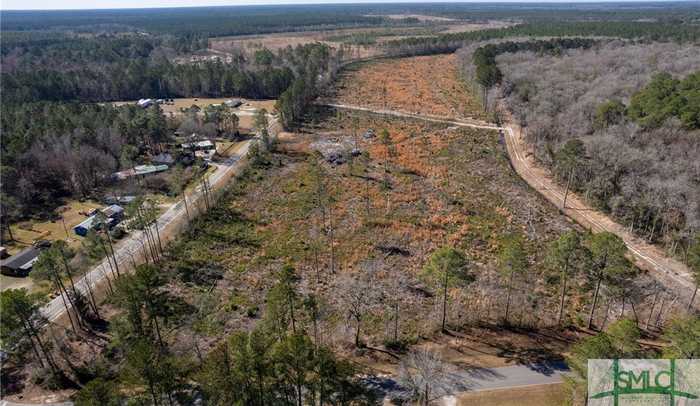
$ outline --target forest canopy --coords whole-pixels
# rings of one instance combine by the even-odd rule
[[[628,110],[628,115],[644,127],[648,128],[661,126],[665,121],[672,117],[678,118],[687,129],[700,129],[700,70],[682,79],[677,79],[668,73],[663,72],[654,76],[649,84],[632,96]]]
[[[596,206],[608,212],[642,237],[665,244],[671,251],[688,246],[694,231],[700,227],[700,185],[697,178],[700,143],[697,128],[699,49],[695,46],[656,43],[641,44],[619,41],[611,41],[593,48],[566,50],[561,56],[528,52],[506,53],[495,58],[503,77],[501,86],[488,93],[500,93],[533,146],[536,158],[551,167],[559,180],[564,183],[571,177],[572,186]],[[478,83],[477,70],[473,57],[475,46],[461,52],[465,73],[474,83]]]

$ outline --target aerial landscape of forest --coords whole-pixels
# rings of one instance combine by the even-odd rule
[[[0,404],[121,405],[603,405],[591,390],[590,359],[644,359],[680,361],[700,359],[700,97],[700,3],[689,1],[574,3],[397,3],[256,5],[1,11],[0,171]],[[681,376],[663,396],[693,396],[700,384],[700,367]]]

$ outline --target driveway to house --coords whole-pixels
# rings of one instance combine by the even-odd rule
[[[519,128],[512,123],[503,128],[495,124],[476,120],[468,120],[419,114],[393,110],[385,110],[353,105],[328,103],[318,103],[323,106],[340,109],[360,111],[394,117],[418,119],[430,122],[441,123],[457,126],[497,130],[503,135],[510,160],[514,169],[529,185],[557,207],[568,217],[594,232],[609,231],[619,236],[626,244],[637,266],[650,272],[659,281],[684,298],[688,302],[696,287],[687,266],[681,262],[668,256],[659,248],[634,235],[625,227],[615,222],[608,216],[587,205],[582,198],[571,192],[567,195],[566,207],[563,207],[565,190],[553,180],[549,171],[537,165],[520,133]],[[700,307],[700,301],[695,301],[695,307]]]

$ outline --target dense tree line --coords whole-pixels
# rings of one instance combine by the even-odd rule
[[[700,200],[696,157],[700,146],[695,128],[697,113],[697,68],[700,64],[697,47],[666,44],[637,45],[614,41],[592,50],[570,50],[559,56],[523,52],[503,55],[496,58],[499,68],[503,73],[503,83],[492,99],[504,97],[515,118],[521,125],[539,160],[552,168],[560,182],[568,183],[596,206],[609,212],[639,235],[652,241],[661,241],[671,250],[684,256],[693,236],[700,226],[697,205]],[[466,75],[474,79],[476,70],[470,57],[465,54]]]
[[[2,123],[3,139],[2,193],[3,223],[58,206],[62,198],[91,196],[95,189],[109,181],[109,175],[120,168],[128,168],[138,163],[138,159],[147,149],[155,150],[155,146],[167,140],[169,128],[161,111],[158,107],[145,110],[134,105],[118,107],[94,104],[37,102],[13,106],[3,105]]]
[[[342,55],[337,53],[332,53],[329,47],[305,47],[304,52],[298,62],[298,73],[296,78],[288,88],[280,94],[276,107],[284,126],[289,127],[298,124],[304,116],[308,107],[325,85],[332,81],[340,66]]]
[[[109,300],[118,312],[110,321],[110,349],[100,355],[94,354],[93,364],[83,369],[65,363],[56,342],[39,331],[47,324],[40,312],[41,301],[38,296],[27,294],[26,290],[11,289],[1,292],[0,311],[4,320],[0,335],[4,347],[21,353],[23,346],[29,346],[39,367],[58,385],[76,377],[81,380],[81,389],[74,398],[77,405],[121,405],[128,401],[155,405],[191,404],[198,399],[214,405],[251,404],[309,405],[351,405],[376,404],[375,394],[360,383],[357,366],[339,358],[312,335],[315,313],[321,310],[313,295],[302,294],[297,286],[298,278],[293,268],[286,266],[279,270],[277,280],[267,293],[266,314],[251,331],[240,330],[215,341],[216,345],[206,351],[195,342],[193,348],[183,351],[182,344],[174,340],[173,331],[188,323],[193,306],[169,291],[169,282],[179,274],[165,272],[160,261],[138,266],[133,273],[110,276]],[[75,337],[79,337],[91,327],[83,322],[73,325]]]
[[[81,68],[74,70],[62,71],[50,69],[27,70],[13,73],[3,74],[3,94],[5,103],[23,103],[42,100],[62,101],[73,100],[88,102],[118,100],[131,100],[145,97],[164,98],[187,97],[220,97],[224,95],[236,95],[252,98],[275,98],[289,86],[294,76],[290,68],[284,67],[267,67],[257,70],[248,70],[236,64],[209,61],[190,65],[174,64],[165,61],[159,64],[151,65],[144,60],[129,61],[123,60],[102,69]]]
[[[54,207],[60,199],[71,196],[86,197],[106,182],[113,171],[133,165],[144,152],[153,151],[173,133],[159,108],[142,109],[132,105],[116,108],[109,105],[78,103],[136,99],[143,97],[218,97],[227,95],[254,98],[280,98],[279,107],[285,125],[290,125],[302,117],[307,105],[316,95],[321,86],[331,78],[339,63],[339,56],[324,44],[309,44],[282,50],[277,54],[260,51],[252,61],[238,61],[234,63],[210,62],[192,64],[150,63],[144,58],[128,61],[125,57],[119,62],[93,68],[87,67],[79,71],[49,70],[20,70],[3,74],[3,101],[1,119],[3,134],[3,170],[2,174],[3,216],[17,218],[45,208]],[[210,133],[198,120],[183,120],[189,132]],[[219,128],[218,123],[211,123],[213,129]],[[150,47],[145,47],[142,53],[147,54]]]
[[[500,19],[530,22],[573,21],[640,21],[653,18],[656,22],[691,23],[697,20],[700,10],[696,4],[685,2],[664,2],[666,3],[634,4],[612,3],[589,5],[582,5],[574,3],[543,6],[539,4],[432,4],[361,4],[295,5],[219,7],[201,7],[142,10],[85,10],[59,11],[3,11],[4,30],[25,30],[66,29],[82,32],[93,30],[97,28],[105,30],[113,29],[136,28],[154,33],[162,33],[211,36],[255,34],[260,33],[355,25],[377,25],[397,22],[381,17],[388,14],[426,14],[479,22]],[[414,24],[415,20],[403,19]]]
[[[332,5],[329,7],[309,5],[302,7],[276,5],[275,7],[263,6],[233,7],[201,7],[161,9],[148,9],[45,11],[3,11],[3,30],[19,31],[57,29],[65,29],[88,32],[118,28],[122,30],[141,30],[155,34],[192,35],[206,38],[213,36],[242,35],[300,30],[333,26],[354,25],[377,25],[386,22],[382,17],[366,16],[359,12],[348,13],[345,7]]]
[[[114,35],[102,35],[86,38],[58,33],[48,36],[43,32],[3,32],[8,37],[4,39],[1,49],[5,68],[4,73],[11,72],[16,70],[39,69],[43,66],[56,70],[61,70],[94,64],[106,65],[128,59],[140,59],[148,57],[157,47],[171,45],[160,38],[131,35],[118,36]]]
[[[693,42],[700,40],[700,26],[688,24],[648,22],[605,21],[569,22],[555,21],[546,21],[537,23],[517,25],[505,28],[474,31],[469,32],[445,34],[434,37],[415,37],[387,42],[387,53],[394,55],[418,55],[453,52],[470,43],[513,37],[557,37],[580,36],[595,36],[658,41]]]

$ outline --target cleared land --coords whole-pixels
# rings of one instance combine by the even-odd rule
[[[400,315],[397,331],[399,345],[436,348],[446,360],[463,369],[535,364],[560,358],[582,333],[550,329],[558,304],[559,282],[545,264],[546,246],[561,233],[575,227],[548,202],[524,183],[511,167],[497,131],[363,113],[321,110],[314,121],[298,132],[281,136],[278,148],[240,176],[214,210],[195,221],[183,237],[173,242],[161,266],[167,282],[164,291],[175,305],[164,334],[174,353],[185,358],[200,351],[205,354],[233,332],[253,329],[267,310],[266,295],[285,263],[294,265],[299,293],[316,295],[324,310],[316,322],[319,341],[364,366],[369,373],[394,373],[400,352],[390,347],[394,333],[394,301],[399,300]],[[441,293],[420,273],[434,251],[448,244],[466,253],[475,281],[467,288],[449,289],[448,334],[440,334]],[[506,280],[500,272],[497,258],[505,235],[517,235],[523,240],[527,261],[527,274],[515,278],[511,319],[514,328],[500,328],[505,301]],[[458,90],[453,98],[431,96],[430,112],[470,116],[470,110],[452,110],[470,100],[467,91]],[[590,286],[582,279],[571,280],[567,316],[572,319],[586,309]],[[354,303],[349,299],[354,286],[365,286],[359,337],[364,345],[358,349],[352,345],[358,325],[350,315]],[[98,356],[90,351],[68,351],[74,365],[90,365]],[[428,73],[428,67],[445,63],[444,56],[410,59],[416,68]],[[431,75],[413,77],[414,87],[432,91]],[[520,393],[520,400],[536,404],[549,395]],[[441,87],[459,89],[458,79],[448,75]],[[354,74],[370,76],[376,64],[369,65]],[[406,103],[396,91],[391,103]],[[407,59],[386,62],[406,66]],[[374,136],[364,137],[366,129],[374,129]],[[310,331],[311,321],[299,321]],[[108,302],[104,313],[114,314]],[[367,80],[362,86],[375,86]]]
[[[637,280],[635,288],[647,293],[638,298],[641,302],[638,306],[644,312],[653,310],[653,302],[649,298],[654,295],[656,280],[661,280],[667,288],[662,291],[675,306],[667,312],[673,312],[682,309],[694,289],[688,278],[687,267],[661,253],[659,249],[630,236],[624,228],[611,221],[608,217],[585,205],[574,194],[570,194],[565,214],[584,226],[595,231],[607,230],[620,235],[628,245],[630,252],[641,269],[650,271],[656,275],[645,275]],[[433,117],[460,118],[459,114],[450,114],[451,108],[445,108],[445,102],[440,106],[441,98],[429,98],[434,104],[412,103],[404,93],[405,85],[397,86],[401,91],[383,92],[384,88],[397,89],[396,82],[400,79],[385,79],[392,86],[381,86],[376,83],[386,76],[374,74],[377,67],[374,62],[360,65],[346,76],[347,84],[363,78],[373,78],[362,82],[365,88],[349,86],[342,87],[337,91],[335,100],[328,100],[334,103],[345,103],[368,107],[375,110],[402,113],[415,107],[414,114]],[[555,185],[547,173],[531,162],[532,157],[520,136],[517,127],[511,124],[503,139],[515,169],[529,184],[557,207],[561,207],[564,193],[563,187]],[[430,67],[439,65],[439,60],[449,56],[429,56],[379,62],[388,78],[394,77],[388,74],[393,70],[399,70],[406,75],[410,75],[411,71],[426,70]],[[413,83],[416,88],[437,86],[425,83],[430,76],[415,75]],[[384,92],[388,97],[377,97]],[[463,98],[461,103],[469,102]],[[681,304],[675,303],[680,299]]]
[[[469,23],[449,18],[412,14],[410,15],[390,15],[384,16],[392,19],[417,18],[421,23],[417,25],[338,29],[296,32],[275,33],[260,35],[239,36],[211,38],[209,42],[209,52],[195,56],[193,60],[203,60],[215,58],[225,58],[235,52],[249,53],[264,47],[275,52],[289,46],[293,47],[315,42],[321,42],[338,49],[342,44],[351,45],[351,58],[364,58],[381,55],[383,51],[381,45],[388,41],[409,37],[429,37],[444,33],[454,33],[504,27],[513,24],[508,22],[498,21],[490,21],[482,23]]]
[[[302,292],[315,292],[327,306],[319,325],[321,340],[376,372],[391,372],[396,366],[395,358],[379,350],[391,336],[390,309],[376,301],[363,320],[361,337],[369,348],[356,351],[350,347],[355,326],[347,321],[347,307],[341,296],[348,279],[373,274],[373,286],[384,286],[402,275],[410,279],[412,288],[401,292],[403,301],[399,335],[406,342],[438,348],[447,359],[464,368],[536,363],[560,357],[576,334],[535,334],[526,331],[506,330],[487,324],[482,327],[468,327],[473,323],[498,319],[499,298],[486,290],[451,291],[450,326],[455,330],[451,337],[435,334],[438,322],[438,296],[418,276],[429,255],[438,247],[451,243],[468,253],[479,281],[497,281],[494,255],[501,243],[499,235],[509,232],[528,232],[528,205],[546,212],[546,205],[508,169],[508,163],[494,131],[474,129],[449,129],[445,126],[364,116],[352,117],[344,114],[327,116],[318,126],[282,138],[278,152],[240,177],[220,207],[197,222],[188,234],[174,244],[163,268],[169,280],[167,290],[181,303],[169,339],[181,354],[192,354],[193,339],[204,353],[233,331],[251,328],[265,311],[265,294],[283,263],[294,263]],[[345,142],[354,143],[354,129],[387,128],[393,145],[391,149],[377,139],[358,138],[358,147],[367,153],[350,164],[332,165],[314,151],[326,152]],[[532,227],[540,230],[527,247],[537,265],[547,239],[570,227],[563,219],[555,222],[539,215],[532,217]],[[530,312],[519,311],[515,318],[530,325],[539,323]],[[318,207],[319,180],[330,202]],[[533,265],[533,274],[538,275],[542,267]],[[203,298],[202,289],[206,287],[209,293]]]
[[[226,98],[183,98],[173,99],[173,103],[162,104],[161,108],[166,116],[171,115],[177,115],[182,114],[182,110],[195,106],[203,109],[212,104],[221,104],[228,100],[236,97],[228,97]],[[256,110],[264,108],[269,112],[274,111],[275,100],[254,100],[242,99],[243,104],[234,111],[239,117],[239,127],[250,130],[253,126],[253,118]],[[123,101],[113,103],[116,105],[135,104],[137,101]]]
[[[409,113],[419,113],[439,116],[473,118],[479,119],[484,117],[477,100],[467,91],[460,78],[456,63],[456,56],[452,55],[425,56],[395,60],[385,60],[359,64],[345,72],[341,78],[335,94],[330,95],[335,102],[374,108],[397,110]]]
[[[99,202],[91,201],[70,201],[55,210],[55,219],[46,221],[30,220],[18,223],[11,226],[14,240],[7,243],[6,247],[13,254],[39,240],[47,240],[51,241],[68,239],[68,243],[74,246],[78,241],[77,237],[71,229],[87,218],[87,213],[96,208],[103,207]]]
[[[177,355],[195,354],[194,343],[205,354],[233,331],[251,329],[266,310],[265,296],[283,264],[293,263],[299,278],[299,289],[305,293],[314,292],[324,305],[323,316],[318,320],[319,340],[376,373],[396,371],[397,354],[384,345],[393,338],[391,297],[401,299],[398,338],[404,344],[437,348],[447,360],[463,368],[531,364],[559,358],[578,334],[573,332],[505,330],[495,325],[503,310],[503,280],[497,270],[496,257],[505,234],[514,233],[525,237],[530,275],[515,282],[512,322],[528,327],[543,326],[551,316],[543,310],[547,304],[540,301],[536,312],[527,296],[533,289],[543,294],[553,310],[558,286],[545,277],[544,254],[547,243],[561,232],[572,227],[556,210],[527,187],[511,169],[496,131],[472,128],[453,128],[448,125],[409,119],[394,119],[368,114],[350,114],[328,111],[314,124],[282,138],[277,151],[242,175],[215,210],[195,222],[190,230],[172,245],[161,268],[168,280],[165,290],[177,304],[165,337]],[[469,289],[450,289],[449,324],[452,336],[439,334],[440,297],[434,287],[419,276],[424,265],[435,249],[449,244],[467,253],[476,281]],[[362,319],[360,337],[367,347],[356,350],[352,345],[356,324],[348,320],[347,288],[363,278],[369,278],[373,298]],[[362,153],[351,161],[329,163],[332,152],[356,145]],[[67,355],[76,366],[94,363],[92,351],[73,349]],[[571,307],[579,309],[584,286],[572,283]],[[449,99],[438,99],[440,109],[450,109]],[[391,284],[404,277],[408,284],[397,289]],[[366,138],[361,135],[370,127],[378,136]],[[416,86],[427,86],[426,79],[416,78]],[[114,313],[106,303],[105,314]],[[386,129],[388,137],[379,136]]]

